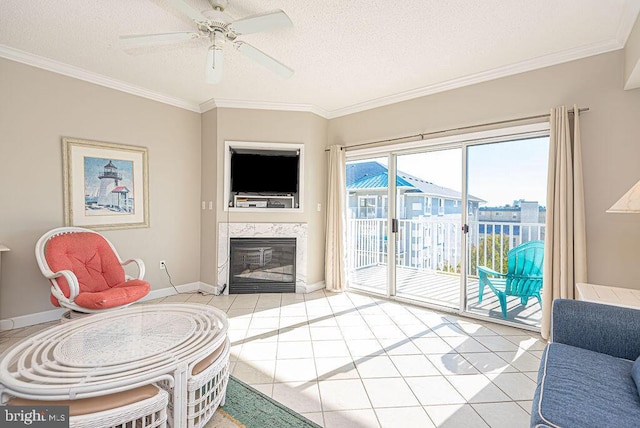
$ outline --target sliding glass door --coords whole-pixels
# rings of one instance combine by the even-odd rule
[[[462,231],[463,198],[462,187],[462,149],[458,147],[446,149],[400,155],[396,156],[396,216],[397,222],[395,262],[396,295],[400,297],[428,302],[452,308],[460,308],[461,267],[464,256],[461,237]]]
[[[388,223],[388,157],[376,157],[367,159],[347,162],[346,168],[347,202],[347,252],[348,256],[347,267],[350,287],[377,294],[388,295],[389,282]]]
[[[548,139],[544,130],[515,138],[471,138],[458,142],[417,145],[410,149],[380,152],[368,157],[353,158],[347,162],[348,281],[351,288],[386,296],[414,301],[502,321],[538,327],[541,317],[540,297],[546,210]],[[516,256],[516,248],[527,252]]]
[[[541,309],[538,299],[541,293],[545,227],[549,138],[543,137],[469,146],[467,150],[467,175],[469,208],[468,217],[469,233],[467,237],[468,274],[467,291],[467,311],[495,318],[538,327],[541,319]]]

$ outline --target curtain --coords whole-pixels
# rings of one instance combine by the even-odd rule
[[[346,223],[345,196],[346,189],[345,172],[346,165],[345,152],[339,145],[330,146],[329,157],[327,203],[325,254],[325,283],[327,291],[343,291],[346,287]]]
[[[574,299],[575,283],[587,282],[586,246],[582,162],[579,123],[579,111],[576,105],[573,109],[573,119],[570,120],[567,107],[551,108],[550,121],[550,137],[545,248],[542,301],[542,320],[541,335],[548,340],[550,332],[552,301],[557,298]]]

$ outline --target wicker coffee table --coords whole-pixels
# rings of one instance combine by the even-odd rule
[[[173,385],[173,427],[185,426],[187,407],[187,385],[189,370],[198,362],[223,345],[227,337],[228,321],[225,313],[211,306],[175,303],[171,304],[141,305],[75,319],[44,330],[17,343],[0,356],[0,393],[5,401],[7,395],[38,400],[61,400],[86,398],[110,394],[161,381]]]

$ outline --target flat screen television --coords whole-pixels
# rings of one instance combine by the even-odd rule
[[[232,152],[230,164],[231,191],[235,193],[254,193],[276,195],[298,193],[299,155],[295,152],[278,152],[273,154],[263,151],[259,153],[250,153]]]

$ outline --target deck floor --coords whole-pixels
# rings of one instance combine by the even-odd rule
[[[396,272],[397,289],[396,296],[423,301],[458,309],[460,305],[460,276],[456,274],[437,273],[416,269],[399,267]],[[381,294],[386,294],[387,286],[387,265],[377,265],[358,269],[350,272],[349,283],[351,288]],[[483,294],[483,301],[479,303],[478,298],[479,291],[477,278],[469,277],[468,282],[468,311],[498,319],[503,319],[498,298],[492,290],[486,287]],[[507,298],[507,320],[518,323],[539,327],[541,320],[541,307],[535,298],[531,298],[526,307],[520,304],[520,299],[516,297]]]

